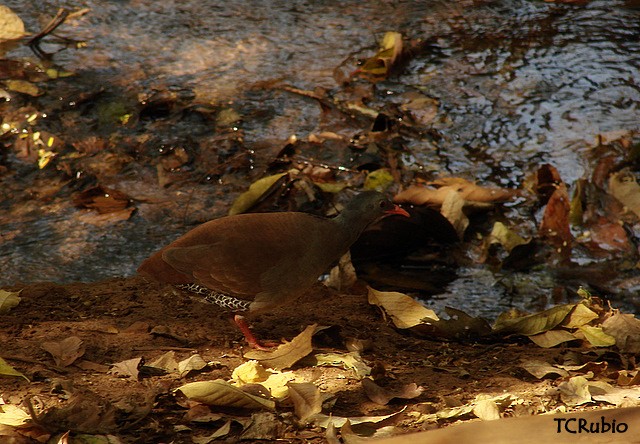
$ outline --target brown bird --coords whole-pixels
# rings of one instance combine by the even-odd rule
[[[258,313],[267,311],[291,302],[312,286],[325,271],[347,251],[369,224],[387,215],[397,214],[409,217],[408,213],[377,192],[368,191],[358,194],[336,218],[324,218],[300,212],[254,213],[229,216],[207,222],[195,228],[146,259],[137,270],[142,276],[164,283],[168,283],[201,295],[202,301],[216,304],[232,312],[234,320],[243,333],[249,345],[255,348],[264,348],[252,334],[240,312]]]

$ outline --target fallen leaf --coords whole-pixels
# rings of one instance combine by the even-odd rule
[[[73,202],[76,207],[85,208],[96,210],[101,215],[112,213],[129,213],[129,217],[134,208],[128,208],[132,200],[123,192],[99,185],[73,195]]]
[[[589,323],[593,320],[598,318],[600,316],[590,309],[583,303],[578,303],[575,307],[562,323],[563,326],[567,328],[575,328],[580,327]]]
[[[226,436],[230,433],[231,429],[231,425],[232,421],[228,419],[224,424],[212,433],[212,434],[204,436],[191,436],[191,440],[192,440],[194,444],[208,444],[213,441],[218,440],[218,439]]]
[[[0,357],[0,376],[13,377],[21,377],[28,381],[30,380],[24,375],[15,369],[7,363],[4,359]]]
[[[617,384],[621,386],[640,385],[640,370],[626,371],[628,370],[622,370],[618,372]]]
[[[0,404],[0,424],[6,425],[14,427],[18,427],[24,424],[31,419],[30,415],[16,406],[9,404]]]
[[[3,81],[3,82],[9,90],[35,97],[39,96],[43,94],[42,90],[35,84],[26,80],[14,80],[8,79]]]
[[[316,385],[312,383],[289,383],[288,385],[290,398],[293,403],[296,416],[303,422],[308,422],[306,421],[322,411],[322,396],[320,391]]]
[[[406,399],[412,399],[417,397],[425,390],[414,383],[411,383],[395,389],[384,388],[378,385],[371,379],[366,378],[362,380],[362,385],[366,395],[372,401],[381,405],[386,405],[391,400],[395,398]]]
[[[266,380],[270,374],[257,360],[250,360],[235,368],[232,373],[232,380],[240,385],[259,383]]]
[[[351,352],[347,353],[330,353],[316,354],[310,357],[311,365],[341,367],[347,369],[353,370],[358,378],[363,378],[371,374],[371,367],[365,363],[357,352]]]
[[[441,208],[441,213],[452,225],[456,231],[459,239],[463,239],[465,231],[469,224],[469,220],[463,211],[465,205],[465,201],[459,192],[452,189],[449,189],[443,202]]]
[[[479,418],[483,420],[495,420],[500,419],[500,410],[494,400],[479,400],[476,404],[472,412]]]
[[[584,325],[580,327],[579,326],[578,330],[592,346],[599,347],[608,347],[616,344],[616,339],[612,336],[605,333],[601,327],[597,327],[593,326]]]
[[[561,368],[555,366],[543,361],[531,359],[521,362],[520,366],[532,375],[538,379],[542,379],[550,375],[555,375],[561,377],[565,377],[569,375],[567,371]]]
[[[381,422],[391,418],[403,412],[407,408],[405,407],[401,410],[387,415],[375,416],[347,417],[331,416],[320,413],[313,417],[313,423],[318,426],[325,428],[329,427],[331,423],[336,427],[341,428],[348,420],[350,424],[355,425],[369,423],[373,423],[373,424]]]
[[[188,358],[178,363],[178,372],[181,378],[186,376],[190,372],[193,370],[200,370],[206,367],[208,365],[199,354],[194,354]]]
[[[252,409],[261,409],[265,408],[271,410],[275,409],[275,401],[250,394],[237,387],[221,379],[210,381],[201,381],[189,383],[177,388],[176,391],[180,391],[185,396],[189,399],[211,405]]]
[[[616,406],[621,406],[628,407],[640,405],[640,387],[628,387],[622,388],[616,387],[608,388],[605,393],[599,394],[593,393],[592,396],[593,400],[610,403]]]
[[[429,324],[421,324],[411,329],[411,331],[419,335],[426,336],[433,336],[443,338],[458,340],[462,340],[475,339],[489,335],[492,333],[491,327],[485,319],[480,317],[473,317],[462,311],[446,306],[445,311],[449,318],[442,318],[437,321],[430,321]]]
[[[10,8],[4,5],[0,5],[0,41],[13,40],[20,39],[26,35],[23,21],[22,21],[18,15],[13,12]]]
[[[575,406],[587,403],[592,401],[591,394],[589,390],[589,382],[584,376],[575,376],[564,382],[559,384],[558,388],[560,391],[561,400],[566,404],[570,406]]]
[[[520,334],[528,336],[535,335],[552,329],[562,322],[575,306],[575,304],[566,304],[553,307],[547,310],[541,312],[515,318],[511,318],[504,313],[500,315],[494,324],[493,328],[494,332],[505,334]]]
[[[394,183],[394,179],[390,172],[386,169],[378,169],[367,174],[363,188],[366,190],[375,190],[381,192],[385,191],[386,189]]]
[[[488,238],[489,243],[492,244],[499,243],[507,252],[511,252],[515,248],[521,245],[524,245],[530,242],[530,240],[526,240],[500,222],[495,222],[491,232]]]
[[[291,341],[280,345],[275,349],[271,351],[253,350],[244,354],[247,359],[254,359],[266,366],[277,370],[281,370],[290,367],[313,351],[311,339],[316,330],[317,324],[313,324],[308,327]]]
[[[570,204],[567,189],[565,183],[560,183],[549,199],[545,208],[542,221],[539,230],[540,236],[549,240],[552,245],[557,248],[559,254],[566,256],[570,255],[572,239],[569,224]]]
[[[21,300],[20,296],[19,298],[20,291],[16,292],[11,292],[4,290],[0,290],[0,314],[5,314],[9,312],[13,308],[18,305]]]
[[[529,338],[532,341],[537,345],[544,348],[550,348],[565,342],[576,340],[576,338],[573,334],[568,331],[564,330],[549,330],[542,333],[534,335],[530,335]]]
[[[386,314],[390,316],[395,326],[402,329],[410,328],[420,324],[439,320],[434,311],[425,307],[414,299],[402,293],[396,292],[386,292],[378,291],[368,286],[368,303],[381,307]]]
[[[609,335],[614,337],[616,341],[616,345],[621,352],[635,354],[640,354],[640,321],[631,314],[623,314],[616,312],[615,314],[603,322],[602,327],[604,332]]]
[[[636,216],[640,217],[640,186],[637,182],[634,175],[626,169],[612,174],[609,178],[609,193],[624,205],[627,210],[633,212]]]
[[[139,370],[143,362],[141,357],[122,361],[114,364],[110,370],[110,372],[116,376],[125,377],[132,377],[133,379],[137,379],[139,374]]]
[[[376,54],[365,61],[352,75],[358,74],[372,79],[370,80],[381,80],[387,77],[391,68],[395,62],[397,58],[402,52],[403,47],[402,34],[395,32],[386,32],[381,40],[379,50]]]
[[[159,368],[171,373],[178,371],[178,363],[175,358],[175,351],[171,350],[162,355],[154,360],[150,363],[145,365],[149,367]]]
[[[259,179],[250,185],[248,190],[240,195],[234,202],[229,211],[229,215],[233,215],[243,213],[253,206],[260,198],[264,194],[280,179],[289,173],[284,172]]]
[[[50,341],[42,343],[41,346],[44,350],[51,354],[57,366],[64,367],[71,365],[75,360],[84,355],[85,351],[84,342],[78,337],[72,336],[60,341]]]
[[[283,423],[279,421],[275,414],[271,412],[259,412],[251,415],[251,419],[240,437],[240,441],[253,440],[264,440],[269,442],[273,442],[283,435]]]

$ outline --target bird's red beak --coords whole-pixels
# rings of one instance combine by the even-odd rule
[[[408,212],[397,205],[394,205],[394,208],[390,210],[385,211],[385,215],[400,215],[406,217],[410,217],[410,215]]]

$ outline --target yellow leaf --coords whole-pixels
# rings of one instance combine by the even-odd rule
[[[544,348],[548,348],[553,347],[561,343],[576,340],[575,336],[569,332],[565,330],[549,330],[545,332],[535,335],[528,336],[533,342],[537,345]]]
[[[385,169],[379,169],[369,173],[365,179],[364,188],[366,190],[374,190],[382,192],[392,185],[394,181],[393,177],[389,171]]]
[[[21,20],[19,16],[12,11],[9,7],[0,4],[0,41],[20,39],[26,35],[23,21]]]
[[[575,304],[568,304],[553,307],[547,310],[529,315],[512,318],[507,317],[504,313],[500,315],[494,324],[493,328],[494,332],[505,334],[512,333],[525,335],[529,336],[538,334],[552,329],[561,323],[567,316],[575,306]]]
[[[368,300],[370,304],[380,306],[391,318],[395,326],[402,329],[410,328],[423,323],[428,323],[429,320],[437,321],[439,319],[434,311],[427,308],[412,298],[404,294],[397,292],[384,292],[378,291],[368,286]]]
[[[187,398],[210,405],[252,409],[260,409],[265,408],[271,410],[275,409],[275,402],[271,400],[250,394],[240,389],[221,379],[210,381],[199,381],[186,384],[176,389],[184,394]]]
[[[267,191],[281,178],[288,173],[280,173],[259,179],[249,186],[248,190],[240,195],[235,201],[229,211],[229,215],[233,215],[242,213],[251,208],[260,197]]]
[[[24,375],[9,365],[4,359],[0,358],[0,376],[13,377],[21,377],[28,381],[30,380]]]
[[[0,314],[5,314],[9,312],[13,308],[18,305],[21,300],[20,296],[19,298],[20,291],[16,292],[11,292],[3,290],[0,290]]]
[[[590,344],[596,347],[606,347],[611,346],[616,344],[616,340],[614,337],[607,334],[603,331],[601,327],[596,327],[584,325],[578,328],[579,332],[581,332]]]
[[[489,236],[489,242],[492,244],[497,243],[503,246],[503,247],[507,252],[511,252],[515,247],[529,243],[529,242],[507,227],[501,222],[495,222],[492,230]]]
[[[0,424],[9,426],[16,427],[20,426],[26,422],[31,419],[30,415],[25,412],[17,407],[10,404],[0,404]]]
[[[640,185],[637,183],[634,175],[627,171],[621,171],[611,175],[609,178],[609,193],[615,197],[619,201],[630,211],[640,217]]]
[[[304,357],[311,353],[313,349],[311,343],[311,338],[315,333],[317,325],[313,324],[308,327],[290,342],[285,343],[270,351],[253,350],[245,354],[245,357],[249,359],[255,359],[265,366],[279,370],[290,367]]]
[[[576,306],[562,323],[563,326],[569,328],[577,328],[587,324],[593,320],[598,318],[600,316],[591,310],[585,305],[585,304],[581,303],[576,305]]]

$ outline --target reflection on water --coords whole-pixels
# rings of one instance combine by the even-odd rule
[[[638,129],[640,94],[640,12],[614,0],[590,1],[582,7],[524,0],[437,2],[388,1],[384,2],[319,2],[289,1],[251,2],[45,0],[37,3],[11,0],[4,2],[23,18],[29,30],[36,31],[41,16],[52,16],[59,6],[91,9],[88,15],[64,25],[61,33],[88,41],[89,47],[78,51],[63,51],[55,56],[55,62],[76,73],[79,81],[118,86],[135,95],[138,91],[176,87],[192,88],[199,100],[216,102],[234,101],[244,110],[260,110],[244,121],[245,139],[248,144],[266,140],[283,140],[292,135],[325,129],[316,103],[281,93],[256,99],[249,90],[259,81],[282,79],[301,88],[336,88],[334,69],[347,59],[360,57],[375,47],[376,37],[389,30],[399,31],[413,39],[433,40],[433,50],[413,59],[401,75],[378,86],[389,91],[388,101],[404,92],[419,89],[440,102],[440,117],[434,126],[443,134],[438,158],[419,140],[409,141],[410,159],[435,170],[494,181],[514,187],[541,161],[553,163],[568,184],[583,175],[587,166],[582,157],[598,133],[621,129]],[[131,274],[143,257],[181,231],[180,221],[166,221],[171,229],[158,229],[159,221],[141,217],[103,229],[81,223],[74,209],[58,211],[42,208],[26,219],[14,218],[15,208],[0,219],[3,235],[0,244],[1,282],[94,280],[110,276]],[[13,52],[13,56],[29,54],[26,49]],[[7,196],[4,209],[14,205]],[[231,194],[220,202],[228,206]],[[211,213],[222,214],[222,207]]]

